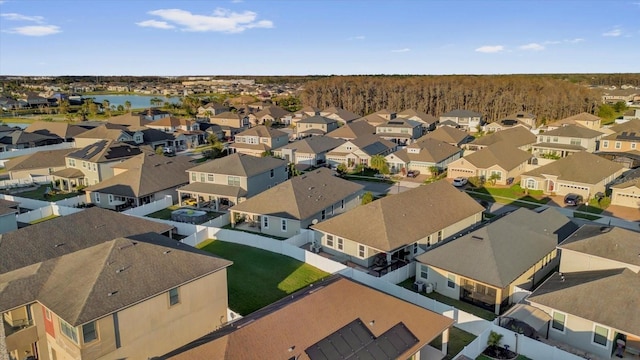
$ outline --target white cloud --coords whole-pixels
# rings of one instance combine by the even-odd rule
[[[142,27],[150,27],[162,29],[171,29],[176,27],[172,25],[171,25],[164,21],[150,20],[139,22],[135,24]]]
[[[235,3],[241,3],[245,0],[233,0],[230,2]]]
[[[8,30],[5,32],[16,34],[28,36],[44,36],[56,34],[61,32],[60,27],[53,25],[33,25],[35,26],[30,26],[16,27]]]
[[[622,35],[622,29],[618,27],[616,27],[612,29],[603,33],[602,32],[602,36],[609,37],[618,37]]]
[[[523,50],[536,51],[540,51],[545,49],[546,48],[542,45],[537,43],[530,43],[525,45],[519,46],[519,49]]]
[[[561,41],[545,41],[541,44],[546,45],[553,45],[560,44],[563,42]]]
[[[193,14],[189,11],[178,9],[161,9],[150,11],[149,14],[157,16],[163,20],[156,23],[166,23],[163,28],[166,29],[170,26],[179,27],[182,31],[199,32],[212,32],[239,33],[251,28],[273,28],[273,22],[269,20],[262,20],[256,21],[257,17],[257,13],[250,11],[246,11],[239,13],[226,9],[218,8],[210,15],[203,15]],[[137,23],[140,26],[149,25],[148,20]]]
[[[501,52],[505,50],[505,47],[502,45],[486,45],[475,49],[476,52],[487,53],[497,53]]]
[[[408,48],[404,48],[400,49],[397,49],[391,50],[391,52],[396,53],[408,52],[412,49]]]
[[[364,40],[365,38],[366,37],[362,35],[358,35],[358,36],[349,37],[348,40]]]
[[[27,21],[39,23],[43,23],[45,19],[41,16],[29,16],[16,13],[2,13],[0,16],[1,17],[8,20],[17,21]]]
[[[583,42],[586,40],[582,38],[573,38],[575,39],[566,40],[564,41],[572,44],[581,43],[579,42]]]

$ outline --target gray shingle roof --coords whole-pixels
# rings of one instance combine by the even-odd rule
[[[303,124],[307,123],[312,124],[328,124],[335,123],[338,121],[337,120],[318,115],[308,117],[298,121],[298,124]]]
[[[542,176],[544,174],[557,176],[559,180],[573,181],[588,184],[595,184],[610,176],[618,172],[624,168],[622,164],[611,161],[599,156],[584,151],[580,151],[561,159],[557,160],[525,173],[521,175],[522,177],[529,176]]]
[[[55,167],[60,167],[65,166],[65,157],[71,152],[76,150],[74,149],[61,149],[55,150],[41,151],[26,155],[24,155],[11,159],[5,163],[5,168],[9,171],[13,171],[37,169]]]
[[[553,208],[549,208],[539,213],[524,208],[520,208],[514,212],[486,226],[435,248],[417,257],[418,262],[430,265],[488,284],[501,288],[508,286],[527,270],[555,249],[559,242],[566,238],[571,233],[578,227],[566,217]]]
[[[430,138],[427,138],[410,145],[405,149],[394,152],[392,155],[396,156],[406,163],[413,161],[419,162],[436,163],[443,161],[456,154],[461,152],[461,149],[446,142]],[[420,149],[420,153],[414,153],[408,152],[408,149],[413,149],[416,148]]]
[[[426,138],[431,138],[453,144],[458,144],[464,141],[464,140],[470,136],[466,132],[447,126],[443,126],[438,128],[432,132],[428,133],[418,140]]]
[[[464,157],[464,159],[478,168],[486,168],[497,165],[506,170],[511,170],[526,162],[532,157],[531,153],[521,150],[506,142],[500,142],[473,153]]]
[[[93,162],[110,162],[129,158],[140,154],[143,152],[137,147],[124,143],[111,140],[102,140],[95,143],[88,145],[83,148],[68,154],[67,156],[74,159],[78,159]]]
[[[576,125],[566,125],[553,130],[547,131],[541,134],[541,136],[552,136],[569,137],[589,139],[595,138],[604,134],[600,132],[592,129],[591,129]]]
[[[471,144],[489,146],[500,142],[504,142],[515,147],[519,147],[535,143],[538,138],[526,128],[519,126],[508,129],[499,131],[492,134],[475,139]]]
[[[350,139],[354,139],[360,136],[374,134],[376,128],[365,121],[356,121],[345,125],[338,128],[328,133],[327,136],[335,138]]]
[[[457,109],[448,112],[441,115],[441,117],[479,117],[483,115],[481,113],[468,110],[461,109]]]
[[[257,157],[244,154],[236,153],[231,155],[205,162],[188,170],[190,171],[217,174],[238,176],[249,177],[263,173],[267,171],[281,167],[286,166],[287,162],[284,160],[271,157]]]
[[[624,263],[640,266],[640,233],[630,230],[617,227],[608,227],[600,225],[592,225],[586,224],[581,227],[558,246],[562,249],[567,249],[587,254],[618,261]]]
[[[313,136],[311,137],[305,138],[288,144],[277,149],[277,151],[281,151],[283,149],[294,149],[298,153],[313,154],[317,154],[329,151],[336,148],[341,145],[346,141],[344,140],[326,136]]]

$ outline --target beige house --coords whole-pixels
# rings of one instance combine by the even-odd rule
[[[599,131],[577,125],[565,125],[558,128],[540,133],[537,138],[537,143],[532,146],[532,153],[538,157],[544,157],[548,154],[562,158],[580,151],[586,151],[592,153],[596,151],[598,142],[604,134]]]
[[[66,157],[69,153],[74,151],[74,149],[61,149],[57,150],[40,151],[30,154],[20,156],[10,159],[4,164],[11,180],[24,179],[28,179],[34,176],[48,176],[55,172],[66,168]]]
[[[359,184],[336,177],[330,169],[320,168],[295,177],[238,204],[229,209],[231,216],[231,226],[236,227],[244,222],[248,226],[248,230],[286,238],[299,234],[301,229],[306,229],[310,226],[350,210],[360,205],[364,187]]]
[[[576,125],[584,127],[590,129],[594,130],[598,130],[602,127],[601,123],[601,119],[597,116],[584,112],[565,118],[551,123],[546,126],[547,130],[551,130],[562,127],[568,125]]]
[[[421,252],[435,244],[472,228],[481,221],[484,208],[468,195],[458,190],[446,181],[442,180],[394,195],[382,198],[320,223],[312,226],[316,233],[315,247],[344,261],[348,261],[369,269],[379,274],[405,265]]]
[[[218,331],[199,339],[195,342],[164,355],[163,359],[177,360],[210,359],[294,359],[304,360],[323,359],[370,358],[372,353],[381,354],[386,359],[442,359],[448,350],[449,328],[453,325],[453,320],[341,276],[336,276],[325,280],[317,286],[304,289],[258,312],[253,313]],[[442,340],[442,349],[436,349],[428,344],[440,336]]]
[[[608,136],[602,138],[600,142],[600,146],[599,150],[602,152],[635,152],[636,154],[640,154],[640,130],[637,132],[627,132],[615,133]]]
[[[521,186],[526,189],[535,190],[542,190],[546,194],[565,195],[569,193],[576,193],[581,195],[587,200],[599,192],[605,193],[609,185],[623,173],[624,166],[587,152],[582,151],[527,172],[521,175]]]
[[[346,142],[345,140],[324,136],[314,136],[302,139],[273,150],[273,155],[282,158],[293,164],[304,166],[318,166],[326,163],[326,154]]]
[[[498,143],[505,143],[524,151],[530,150],[532,145],[536,142],[536,135],[535,135],[525,127],[514,127],[507,129],[490,134],[477,138],[471,142],[461,145],[464,149],[472,151],[477,151]]]
[[[58,186],[61,190],[70,191],[79,186],[86,186],[93,185],[110,178],[114,176],[113,165],[129,158],[142,154],[142,149],[125,143],[109,140],[102,140],[70,153],[65,157],[66,161],[66,168],[52,173],[54,180],[59,182]]]
[[[637,255],[640,251],[637,232],[620,228],[602,227],[602,225],[584,225],[557,247],[561,250],[560,272],[556,273],[547,280],[526,299],[530,304],[544,311],[551,316],[552,320],[549,325],[549,338],[557,342],[564,343],[581,350],[590,358],[615,359],[618,352],[619,339],[623,346],[620,350],[620,355],[626,359],[636,359],[640,353],[640,314],[637,299],[640,299],[640,259]]]
[[[302,138],[310,136],[319,135],[323,135],[334,130],[338,128],[338,124],[339,124],[337,120],[325,117],[318,115],[314,115],[316,116],[307,117],[298,121],[297,121],[295,130],[297,138]]]
[[[446,170],[449,164],[462,157],[462,149],[441,141],[430,138],[422,138],[421,140],[412,144],[385,157],[387,161],[391,173],[400,173],[405,174],[411,170],[416,170],[423,174],[431,174],[432,167],[436,167],[440,171]]]
[[[513,128],[518,127],[523,127],[529,130],[535,130],[537,127],[537,117],[530,113],[520,111],[510,115],[498,121],[487,124],[483,127],[486,132],[495,132],[499,131]]]
[[[188,131],[196,131],[200,130],[199,123],[193,120],[178,118],[171,116],[165,117],[159,120],[148,123],[146,127],[163,131],[169,133],[173,133],[179,130]]]
[[[468,110],[457,109],[443,114],[439,118],[439,122],[444,123],[442,122],[451,121],[457,124],[461,128],[467,131],[472,132],[478,132],[478,127],[484,125],[484,121],[483,116],[481,113]]]
[[[264,153],[287,144],[289,140],[289,135],[285,132],[262,125],[259,125],[243,131],[239,133],[235,136],[235,141],[229,148],[238,153],[261,157]]]
[[[527,290],[534,289],[559,263],[556,246],[578,228],[568,218],[551,207],[539,213],[523,208],[519,209],[483,227],[428,251],[416,258],[416,280],[422,281],[436,292],[448,297],[470,303],[494,312],[497,316],[509,305],[514,303],[513,294],[518,291],[516,287]]]
[[[495,180],[495,184],[506,185],[509,181],[516,182],[518,177],[525,172],[527,163],[532,156],[529,152],[521,150],[505,142],[500,142],[473,153],[450,163],[447,170],[447,178],[454,178],[461,177],[465,178],[474,177],[480,177],[486,180]]]
[[[372,156],[379,155],[385,156],[396,150],[397,145],[387,140],[381,138],[376,135],[365,135],[344,143],[326,154],[327,162],[332,168],[336,168],[339,164],[344,164],[349,168],[353,168],[359,165],[369,166],[370,162]]]
[[[361,117],[360,116],[349,111],[338,107],[332,106],[320,111],[319,115],[330,118],[336,120],[344,125],[353,121]]]
[[[208,117],[210,117],[224,113],[229,111],[229,107],[219,103],[214,102],[210,102],[198,108],[198,115]]]
[[[132,131],[127,126],[111,124],[107,123],[107,124],[99,126],[79,134],[75,138],[76,148],[83,148],[101,141],[107,140],[119,142],[125,142],[140,145],[144,143],[144,135],[142,127]]]
[[[395,118],[391,120],[376,126],[376,134],[381,137],[402,146],[410,144],[423,135],[423,128],[420,122],[402,118]]]
[[[440,120],[432,115],[413,109],[407,109],[403,111],[396,114],[396,118],[402,118],[419,122],[423,129],[423,133],[426,133],[428,131],[435,130],[435,125]]]
[[[189,177],[189,184],[177,189],[179,196],[179,204],[183,206],[183,201],[187,198],[195,199],[196,207],[208,207],[215,211],[223,210],[276,185],[288,180],[287,161],[271,157],[257,157],[238,153],[206,162],[187,170]]]
[[[446,142],[454,146],[460,146],[463,144],[470,142],[475,139],[467,133],[458,129],[448,126],[442,126],[433,131],[428,133],[418,140],[419,141],[423,139],[430,138]]]
[[[375,134],[375,127],[371,126],[371,125],[364,121],[354,121],[340,127],[326,134],[327,136],[348,141],[353,140],[357,138],[362,136]]]
[[[278,106],[272,105],[265,107],[261,110],[251,116],[254,120],[255,125],[263,125],[276,123],[289,124],[293,116],[290,112]]]
[[[211,123],[219,125],[224,128],[241,129],[248,128],[250,123],[247,115],[227,111],[213,116],[209,118]],[[228,133],[226,136],[230,136]]]
[[[611,205],[615,205],[628,207],[636,209],[640,209],[640,169],[636,169],[628,173],[618,182],[610,186],[611,192]]]

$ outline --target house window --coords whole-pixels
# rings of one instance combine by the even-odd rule
[[[210,182],[214,182],[214,175],[212,174],[207,174],[207,181]]]
[[[274,169],[271,169],[270,172],[270,177],[273,178],[274,176]]]
[[[114,202],[114,196],[112,194],[108,194],[108,201],[110,204]]]
[[[448,274],[447,281],[447,286],[450,288],[455,288],[455,284],[456,278],[455,274]]]
[[[321,219],[324,220],[325,220],[326,216],[326,210],[322,210],[321,215]]]
[[[428,279],[428,267],[425,265],[420,265],[420,277],[424,279]]]
[[[413,246],[413,254],[416,254],[418,250],[418,243],[414,243]]]
[[[602,326],[595,324],[594,329],[593,343],[601,345],[606,347],[608,342],[608,337],[609,329]]]
[[[615,143],[615,149],[620,149],[621,147],[621,142],[617,141]]]
[[[100,194],[96,192],[93,193],[94,203],[100,203]]]
[[[344,249],[343,238],[338,237],[337,240],[337,246],[338,250],[342,250]]]
[[[581,144],[581,139],[572,138],[570,141],[571,146],[572,145],[575,145],[580,146]]]
[[[240,177],[234,176],[228,176],[228,185],[233,186],[235,186],[239,187],[240,185]]]
[[[179,292],[177,286],[176,288],[170,289],[168,293],[169,297],[169,305],[172,306],[173,306],[180,303]]]
[[[95,163],[92,164],[93,171],[97,171],[97,167]]]
[[[526,188],[531,189],[536,189],[536,181],[533,179],[528,179],[526,183]]]
[[[326,240],[326,245],[330,247],[333,247],[334,245],[334,240],[333,235],[326,234],[328,235],[325,236]]]
[[[630,146],[631,149],[636,149],[636,143],[631,143]]]
[[[261,138],[262,143],[268,143],[268,138]]]
[[[433,244],[431,244],[432,239],[432,235],[428,235],[427,240],[427,244],[426,242],[427,247],[429,247]]]
[[[281,231],[286,232],[287,230],[287,220],[285,219],[281,219]]]
[[[64,335],[75,343],[78,344],[78,334],[77,329],[61,319],[60,320],[59,318],[61,331]]]
[[[605,139],[602,143],[602,147],[604,148],[608,148],[609,146],[609,142],[606,140]]]
[[[503,172],[499,171],[492,170],[490,175],[492,178],[495,174],[497,180],[500,180],[502,175],[502,173]]]
[[[437,236],[437,240],[438,242],[442,241],[443,237],[443,230],[439,230],[441,231],[438,231]]]
[[[205,181],[205,175],[206,174],[202,173],[200,175],[200,182],[204,183]]]
[[[554,311],[553,313],[552,328],[561,332],[565,332],[566,315],[562,313],[556,312]]]
[[[191,174],[191,180],[195,182],[196,180],[197,182],[197,174],[193,172]]]
[[[46,319],[50,321],[51,320],[52,320],[51,314],[50,310],[45,308],[45,315]]]
[[[559,137],[553,137],[553,142],[556,143],[557,143],[559,139],[557,138]]]
[[[87,162],[83,161],[82,163],[82,167],[85,168],[87,168]]]
[[[93,341],[97,339],[96,323],[93,321],[82,326],[83,337],[83,341],[84,343],[88,343]]]
[[[263,222],[263,228],[268,229],[269,227],[269,221],[267,216],[263,216],[262,218]]]
[[[345,201],[343,200],[345,199],[341,200],[341,203],[340,208],[343,209],[344,209]]]
[[[366,249],[364,245],[359,244],[358,247],[358,257],[363,258],[365,258],[366,253]]]

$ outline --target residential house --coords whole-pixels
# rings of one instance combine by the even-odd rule
[[[38,147],[42,146],[58,144],[64,141],[56,136],[43,135],[36,133],[27,132],[22,130],[13,130],[9,132],[4,132],[0,134],[0,152],[5,152],[13,150]]]
[[[142,145],[144,142],[144,135],[141,128],[132,131],[126,126],[107,123],[105,124],[79,134],[75,138],[76,148],[82,148],[98,142],[104,141],[106,140],[129,143],[137,145]]]
[[[640,209],[640,169],[636,169],[625,173],[624,177],[614,184],[610,186],[611,192],[611,205],[615,205],[628,207],[636,209]]]
[[[0,235],[12,231],[17,230],[18,226],[16,215],[20,213],[19,203],[2,199],[0,199]]]
[[[196,199],[197,207],[208,207],[216,211],[224,210],[263,191],[287,180],[288,176],[287,164],[285,160],[269,157],[262,158],[244,154],[236,153],[228,156],[208,161],[187,170],[189,177],[189,184],[178,189],[180,205],[187,196]]]
[[[510,115],[500,120],[484,125],[484,132],[496,132],[502,130],[509,129],[515,127],[523,127],[529,130],[535,130],[537,127],[537,119],[535,115],[525,112],[521,111]]]
[[[303,166],[318,166],[326,163],[326,154],[339,146],[345,143],[345,140],[324,136],[312,136],[293,142],[273,150],[273,155],[285,159],[290,163]]]
[[[259,125],[243,131],[235,136],[235,142],[229,146],[235,152],[260,157],[274,149],[288,144],[289,139],[289,135],[285,132],[262,125]]]
[[[337,120],[339,122],[343,125],[347,124],[361,117],[360,116],[349,111],[338,107],[332,106],[325,109],[321,111],[319,115]]]
[[[527,163],[533,156],[528,152],[519,149],[506,142],[500,142],[470,154],[450,163],[447,170],[447,178],[453,178],[462,177],[466,178],[473,177],[479,177],[491,181],[495,181],[495,184],[508,185],[513,182],[517,182],[516,178],[525,172]]]
[[[599,130],[601,127],[601,118],[595,115],[584,112],[547,124],[547,130],[552,130],[563,126],[570,125],[576,125],[584,127],[590,129],[595,130]]]
[[[11,180],[24,179],[28,179],[34,176],[48,176],[55,172],[66,168],[66,157],[69,153],[74,151],[74,149],[61,149],[57,150],[53,150],[41,151],[30,154],[24,155],[9,159],[5,164],[5,168],[7,171]]]
[[[225,133],[225,136],[230,138],[236,135],[236,134],[249,127],[250,124],[248,116],[249,115],[231,112],[223,112],[223,113],[210,117],[209,121],[214,124],[220,125]]]
[[[397,145],[376,135],[365,135],[344,143],[333,150],[327,153],[326,158],[329,165],[334,168],[341,164],[345,164],[349,168],[353,168],[358,165],[369,166],[371,158],[376,155],[380,155],[385,156],[393,152],[397,149]]]
[[[366,268],[370,268],[379,274],[403,265],[410,261],[417,255],[431,246],[477,225],[482,219],[483,207],[466,193],[461,192],[446,181],[442,180],[426,185],[417,187],[395,195],[384,197],[312,226],[317,231],[315,245],[327,253]]]
[[[364,121],[354,121],[340,127],[326,134],[326,136],[345,140],[350,141],[362,136],[375,134],[375,127],[371,126],[371,125]]]
[[[403,111],[396,114],[396,118],[402,118],[410,120],[419,122],[421,125],[423,134],[429,131],[435,130],[436,125],[439,119],[429,114],[413,109],[407,109]]]
[[[290,126],[291,125],[296,126],[298,121],[299,121],[305,118],[320,115],[320,109],[312,106],[306,105],[308,106],[305,106],[301,109],[293,113]]]
[[[498,143],[504,142],[514,147],[527,152],[537,140],[536,136],[524,127],[515,127],[500,131],[477,138],[471,142],[461,145],[464,149],[472,151],[477,151]]]
[[[497,316],[507,307],[515,302],[513,296],[517,289],[533,290],[559,264],[559,257],[555,248],[579,227],[553,208],[547,208],[539,213],[525,208],[519,209],[483,227],[445,243],[417,256],[416,279],[428,284],[438,293],[456,300],[461,300],[494,311]]]
[[[462,156],[462,149],[442,141],[430,138],[426,138],[412,144],[385,157],[387,161],[391,173],[401,173],[405,175],[411,170],[417,170],[424,174],[434,175],[431,172],[434,167],[438,169],[438,172],[444,171],[450,163],[458,159]]]
[[[623,121],[638,120],[640,120],[640,109],[636,108],[632,109],[630,109],[624,112],[622,118]]]
[[[638,95],[639,91],[633,88],[631,89],[606,89],[603,93],[602,98],[602,102],[606,104],[614,104],[621,101],[626,104],[632,102],[634,97]]]
[[[214,102],[210,102],[204,105],[203,105],[198,108],[198,115],[201,116],[207,117],[207,118],[221,114],[229,111],[229,107],[219,103]]]
[[[453,121],[453,122],[463,129],[470,132],[477,132],[480,126],[484,125],[484,121],[483,116],[481,113],[468,110],[456,109],[443,114],[439,118],[439,122]]]
[[[42,135],[56,136],[62,139],[66,142],[72,142],[77,135],[84,132],[89,130],[79,125],[74,125],[64,122],[50,122],[38,121],[30,124],[25,130],[27,132],[36,133]]]
[[[52,239],[46,234],[34,239],[23,239],[18,246],[9,246],[13,252],[3,251],[8,266],[15,269],[0,272],[0,311],[10,331],[6,338],[7,349],[15,359],[31,355],[43,360],[64,359],[141,359],[156,356],[188,343],[219,328],[227,322],[227,292],[226,269],[232,263],[203,251],[188,247],[159,234],[148,233],[139,235],[94,241],[70,251],[54,251],[40,247],[56,248],[70,246],[67,237]],[[25,248],[41,254],[41,260],[23,267],[21,257]],[[101,232],[83,227],[92,237]],[[155,320],[149,321],[150,313]],[[127,226],[119,222],[116,226]]]
[[[230,208],[231,225],[235,227],[237,223],[247,222],[248,230],[275,236],[288,238],[300,233],[300,230],[350,210],[361,204],[364,186],[335,176],[331,170],[324,168],[320,168],[292,178]]]
[[[385,139],[393,142],[401,146],[406,146],[422,136],[423,132],[422,124],[416,121],[400,118],[394,118],[394,119],[378,125],[376,127],[376,134]]]
[[[625,164],[626,167],[633,168],[640,166],[640,120],[631,120],[612,126],[610,129],[613,133],[600,139],[599,148],[597,154],[608,159]]]
[[[603,135],[601,132],[588,128],[577,125],[566,125],[539,134],[537,143],[533,145],[532,152],[535,156],[544,157],[549,155],[562,158],[580,151],[586,151],[592,153],[596,151],[598,142]]]
[[[323,135],[334,130],[338,128],[338,124],[339,124],[337,120],[325,117],[318,115],[314,115],[316,116],[307,117],[296,122],[296,137],[301,138],[316,135]]]
[[[250,116],[253,120],[254,124],[259,125],[264,125],[277,123],[286,124],[290,124],[291,122],[292,114],[288,111],[278,106],[272,105],[266,107],[254,114]]]
[[[66,169],[53,172],[52,175],[59,189],[66,191],[71,191],[75,188],[82,186],[87,186],[96,184],[114,176],[113,165],[127,159],[142,153],[140,148],[124,143],[111,140],[102,140],[70,153],[66,157]]]
[[[204,132],[200,130],[200,124],[193,120],[177,118],[172,116],[169,116],[153,122],[145,126],[149,128],[162,131],[171,134],[175,137],[174,145],[176,151],[184,150],[194,148],[205,141]]]
[[[636,255],[640,252],[639,233],[629,230],[598,225],[584,225],[559,246],[561,253],[560,272],[553,275],[532,293],[527,299],[530,304],[548,313],[552,319],[549,325],[549,338],[557,342],[565,343],[584,352],[584,357],[608,359],[618,354],[627,359],[637,358],[640,353],[640,313],[637,309],[640,296],[640,258]]]
[[[455,128],[447,126],[442,126],[418,139],[418,141],[425,139],[430,138],[446,142],[454,146],[458,146],[459,147],[463,144],[473,141],[474,137],[465,132]]]
[[[604,193],[610,184],[624,172],[624,166],[585,151],[581,151],[569,156],[539,167],[533,170],[521,174],[521,186],[526,189],[535,190],[541,190],[546,194],[565,195],[569,193],[576,193],[581,195],[587,200],[599,192]]]
[[[372,126],[376,127],[389,121],[392,117],[395,118],[395,113],[390,113],[386,110],[381,110],[381,111],[367,115],[356,120],[357,122],[363,121],[368,123]]]
[[[171,113],[167,111],[159,109],[160,108],[150,108],[148,109],[143,111],[136,114],[135,115],[139,116],[143,119],[150,121],[156,121],[171,116]]]
[[[140,206],[163,198],[169,194],[172,198],[174,203],[178,202],[177,188],[189,183],[187,171],[195,165],[188,156],[167,157],[149,152],[145,152],[120,163],[112,165],[114,174],[111,178],[104,180],[97,184],[89,186],[85,190],[87,197],[87,203],[92,203],[100,207],[120,211],[127,208]]]
[[[375,358],[416,360],[423,359],[441,359],[448,351],[449,328],[453,325],[453,320],[341,276],[334,276],[320,285],[304,289],[240,320],[159,358],[169,360],[214,359],[239,360],[259,357],[266,359],[297,359],[301,360],[324,359],[373,358],[373,354],[380,354]],[[429,345],[440,336],[443,340],[441,349],[436,349]]]
[[[136,128],[143,127],[153,122],[138,115],[134,115],[131,113],[127,113],[125,114],[111,117],[106,120],[108,123],[118,125],[123,125],[129,128]]]

